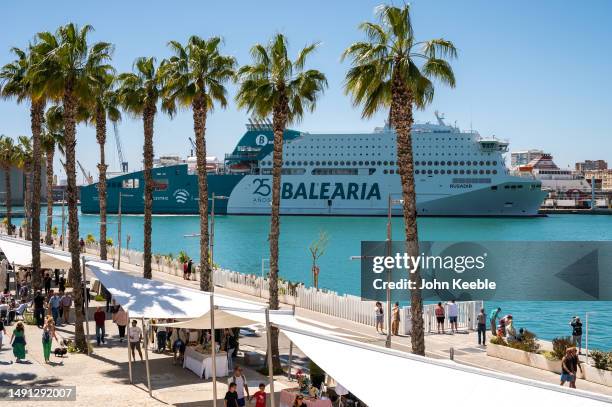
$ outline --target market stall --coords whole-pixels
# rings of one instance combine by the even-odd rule
[[[281,390],[280,397],[280,407],[293,407],[296,396],[301,395],[303,396],[303,399],[306,403],[308,407],[332,407],[332,403],[330,399],[326,398],[319,398],[312,396],[302,394],[299,389],[295,388],[296,389],[285,389]]]
[[[211,378],[213,366],[212,359],[212,352],[203,348],[200,344],[197,346],[187,346],[185,350],[183,367],[192,371],[200,377],[207,379]],[[216,376],[221,377],[228,376],[228,357],[226,352],[220,352],[215,355],[216,361]]]

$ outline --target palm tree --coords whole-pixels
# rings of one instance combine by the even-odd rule
[[[47,77],[49,81],[45,84],[44,91],[53,99],[62,100],[66,159],[68,218],[69,233],[68,240],[72,263],[71,281],[75,296],[75,344],[81,351],[87,349],[83,326],[83,292],[80,259],[78,210],[76,176],[76,126],[78,109],[88,98],[93,79],[113,71],[108,62],[111,58],[113,46],[105,42],[99,42],[89,45],[88,34],[94,29],[87,24],[81,28],[72,23],[57,28],[56,33],[44,32],[38,34],[38,42],[35,46],[36,54],[44,56],[45,64],[38,65],[37,74]]]
[[[42,136],[42,148],[45,152],[46,164],[47,198],[47,215],[46,226],[45,243],[49,245],[53,244],[53,237],[52,233],[53,221],[53,193],[54,159],[56,146],[64,155],[63,145],[64,147],[64,139],[62,121],[63,123],[63,111],[60,105],[53,105],[45,112],[45,124]]]
[[[31,45],[27,52],[17,48],[11,50],[16,57],[14,61],[4,66],[0,72],[0,79],[4,84],[1,95],[6,98],[14,98],[19,102],[30,100],[31,129],[32,133],[32,153],[34,157],[41,157],[41,136],[46,97],[42,90],[46,79],[45,75],[39,75],[37,67],[46,63],[44,57],[36,52],[36,47]],[[27,235],[32,241],[32,282],[35,289],[42,289],[42,280],[40,264],[40,221],[41,161],[37,159],[31,162],[32,186],[31,210],[27,219]]]
[[[192,109],[194,125],[199,192],[200,234],[200,289],[206,291],[213,291],[212,266],[209,260],[208,201],[208,191],[206,161],[206,145],[205,132],[208,112],[213,110],[215,103],[225,108],[227,104],[227,92],[224,84],[234,76],[235,60],[232,56],[224,56],[219,53],[220,37],[215,37],[205,40],[193,35],[188,40],[185,46],[176,41],[171,41],[169,45],[175,55],[166,64],[162,73],[167,82],[166,93],[170,106],[178,106]]]
[[[447,59],[456,58],[457,52],[452,42],[441,38],[425,41],[416,41],[410,17],[409,6],[397,7],[384,5],[377,8],[379,23],[364,22],[358,27],[366,34],[367,40],[354,43],[344,51],[342,58],[350,58],[352,65],[346,76],[345,91],[351,94],[355,105],[363,105],[362,117],[372,117],[377,111],[389,109],[389,126],[395,130],[397,143],[397,152],[403,199],[403,211],[407,250],[410,256],[418,256],[418,235],[416,217],[416,199],[414,182],[411,131],[413,123],[413,107],[422,108],[433,100],[434,86],[430,79],[435,79],[454,88],[455,82],[454,73]],[[420,290],[411,290],[412,352],[425,355],[424,324],[422,316],[422,298]],[[418,269],[410,275],[410,281],[421,281],[420,273]]]
[[[16,165],[18,161],[18,152],[16,147],[12,138],[2,135],[0,138],[0,167],[4,170],[6,192],[5,193],[7,228],[8,236],[12,235],[12,229],[11,214],[12,209],[11,204],[12,204],[11,187],[11,168]]]
[[[23,171],[24,187],[24,213],[25,237],[27,240],[31,240],[31,213],[32,191],[31,176],[33,164],[33,156],[31,139],[26,136],[18,136],[17,155],[17,166]],[[36,287],[36,289],[40,289],[42,287]],[[33,278],[33,285],[34,283],[34,276]]]
[[[270,295],[269,308],[275,310],[279,308],[278,292],[279,226],[281,172],[283,157],[283,134],[288,124],[299,121],[303,116],[305,110],[314,111],[317,99],[327,86],[327,81],[324,74],[315,69],[305,70],[304,68],[307,57],[317,48],[318,44],[314,43],[302,49],[293,61],[288,55],[288,46],[286,36],[277,33],[267,45],[256,44],[251,48],[252,64],[241,67],[238,72],[240,87],[236,98],[239,107],[244,108],[261,119],[272,115],[274,137],[273,150],[271,225],[269,234],[270,250],[270,262],[269,285]],[[273,371],[281,370],[278,350],[278,331],[275,327],[271,332],[272,342]]]
[[[96,131],[96,138],[100,151],[100,163],[98,164],[99,176],[98,191],[99,195],[100,217],[100,234],[99,238],[100,246],[100,256],[102,260],[107,260],[107,193],[106,176],[107,166],[105,162],[106,125],[107,119],[115,123],[121,119],[121,114],[118,108],[118,100],[116,92],[112,89],[115,79],[113,74],[109,73],[105,73],[102,77],[96,79],[92,88],[92,106],[95,113],[90,120],[95,123]]]
[[[144,198],[144,257],[143,276],[148,279],[152,279],[152,262],[151,244],[152,222],[152,195],[153,187],[152,183],[153,151],[154,119],[157,112],[157,102],[162,99],[162,111],[171,112],[173,109],[163,97],[163,76],[159,73],[166,61],[162,61],[158,71],[154,57],[149,58],[141,57],[134,62],[135,73],[123,73],[117,77],[118,83],[117,93],[120,104],[127,111],[134,115],[142,118],[144,131]]]

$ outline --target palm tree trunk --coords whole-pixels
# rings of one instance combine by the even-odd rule
[[[207,111],[204,96],[200,94],[194,100],[192,104],[194,125],[197,164],[199,196],[200,230],[200,289],[204,291],[213,291],[214,287],[213,281],[212,268],[210,261],[209,244],[208,215],[208,191],[206,161],[206,148],[205,131]]]
[[[406,251],[413,259],[419,255],[417,222],[416,197],[413,168],[413,157],[411,135],[411,130],[413,123],[413,116],[412,112],[413,100],[410,90],[405,84],[398,72],[393,72],[392,85],[391,126],[396,130],[397,152],[402,189],[403,205],[403,213],[405,226],[406,244]],[[412,329],[411,336],[412,352],[421,355],[425,355],[425,349],[422,295],[420,289],[414,289],[410,291],[411,297],[411,315]],[[418,288],[421,278],[418,266],[414,272],[409,274],[410,281]]]
[[[6,203],[5,201],[6,207],[7,233],[10,237],[12,234],[12,224],[11,217],[12,213],[11,180],[10,174],[11,172],[11,166],[4,166],[5,177],[6,195],[5,194]]]
[[[29,166],[29,162],[24,169],[24,210],[25,232],[25,240],[31,240],[31,176]]]
[[[107,197],[106,174],[107,166],[105,162],[106,122],[106,111],[99,105],[96,110],[96,136],[100,151],[100,163],[98,164],[99,174],[99,181],[98,185],[100,218],[100,231],[99,235],[100,253],[101,260],[107,260],[107,246],[106,242],[107,228]]]
[[[33,174],[32,197],[32,211],[31,216],[32,222],[31,226],[32,240],[31,251],[32,249],[32,280],[33,288],[37,290],[42,288],[42,275],[40,255],[40,234],[41,230],[40,225],[41,193],[41,162],[40,157],[42,156],[41,145],[41,135],[45,104],[44,101],[33,101],[31,105],[32,154],[33,155],[32,170]]]
[[[151,251],[152,217],[152,206],[153,202],[152,195],[152,181],[153,151],[154,119],[156,111],[156,105],[150,105],[145,107],[143,115],[144,135],[144,227],[144,265],[143,278],[152,279],[152,255]]]
[[[52,228],[53,226],[53,173],[54,147],[47,149],[46,154],[46,166],[47,188],[47,211],[46,230],[45,243],[49,245],[53,244]]]
[[[78,193],[76,182],[76,122],[75,118],[76,114],[76,102],[73,92],[72,84],[68,83],[65,88],[63,100],[64,110],[64,129],[66,161],[65,166],[67,177],[68,230],[69,234],[68,245],[71,256],[72,269],[70,275],[75,303],[75,341],[76,347],[83,351],[87,351],[87,346],[83,324],[84,318],[83,308],[84,300],[84,288],[82,284],[82,279],[80,259],[79,232],[79,225],[77,201]]]
[[[273,152],[272,191],[271,223],[269,236],[270,248],[269,298],[269,309],[274,310],[279,309],[278,287],[279,261],[280,209],[280,198],[281,176],[283,157],[283,136],[287,121],[288,111],[288,101],[284,94],[275,107],[273,115],[273,129],[274,133]],[[271,331],[271,341],[273,368],[275,372],[281,369],[278,344],[279,330],[274,326]]]

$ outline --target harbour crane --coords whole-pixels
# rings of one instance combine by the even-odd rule
[[[121,172],[126,173],[128,172],[128,163],[124,158],[122,150],[122,145],[117,123],[113,121],[113,128],[116,146],[119,160],[121,168]]]
[[[77,163],[81,171],[86,183],[90,185],[93,184],[93,177],[88,173],[86,171],[80,162],[80,161],[77,160]],[[64,167],[64,171],[66,171],[66,164],[60,158],[60,164],[61,162],[63,169]]]

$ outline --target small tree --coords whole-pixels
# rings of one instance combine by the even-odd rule
[[[179,261],[184,264],[185,263],[189,261],[189,257],[186,252],[181,250],[179,253],[178,258]]]
[[[96,242],[96,240],[93,234],[89,233],[91,234],[87,234],[86,239],[86,243],[88,244],[92,244]]]
[[[320,231],[317,239],[310,244],[309,249],[312,259],[312,266],[313,284],[316,289],[318,289],[318,284],[319,268],[317,264],[318,259],[323,256],[326,251],[329,240],[328,234],[324,231]]]

